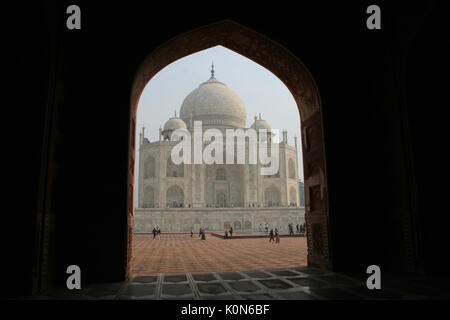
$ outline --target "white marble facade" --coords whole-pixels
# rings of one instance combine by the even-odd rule
[[[188,129],[192,135],[194,121],[202,121],[203,131],[213,127],[225,133],[225,129],[245,129],[246,117],[245,105],[237,94],[215,78],[213,69],[211,78],[188,95],[183,102],[180,111],[180,117],[175,116],[169,119],[160,131],[160,140],[151,142],[144,136],[144,129],[140,135],[138,191],[138,207],[135,211],[135,232],[150,232],[156,224],[165,232],[178,232],[205,227],[209,230],[222,231],[231,225],[236,230],[258,230],[261,223],[264,227],[266,223],[286,232],[288,223],[304,223],[304,209],[299,207],[297,138],[293,147],[287,144],[287,132],[283,132],[282,138],[279,144],[279,172],[272,176],[260,175],[261,164],[248,164],[248,147],[246,154],[246,164],[173,164],[170,155],[173,147],[180,142],[171,133],[177,129]],[[271,128],[267,121],[262,119],[260,114],[259,119],[255,117],[251,127],[255,129],[266,129],[270,132]],[[226,155],[224,146],[224,160]]]

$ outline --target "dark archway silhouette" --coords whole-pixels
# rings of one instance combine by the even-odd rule
[[[128,249],[126,258],[127,270],[127,276],[131,275],[131,267],[133,228],[134,221],[133,214],[134,174],[136,120],[137,108],[140,97],[147,83],[162,69],[174,61],[196,52],[220,45],[248,58],[269,70],[283,82],[290,91],[296,102],[300,113],[302,128],[302,144],[305,185],[305,218],[307,223],[308,265],[328,269],[332,269],[329,239],[329,221],[326,168],[320,95],[316,85],[310,73],[300,60],[286,48],[266,37],[228,19],[220,22],[205,26],[182,34],[166,42],[147,56],[137,72],[132,88],[130,101],[131,105],[129,141],[129,165],[127,210],[128,220]],[[314,197],[309,196],[314,193]]]

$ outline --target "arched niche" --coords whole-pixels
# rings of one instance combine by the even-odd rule
[[[311,74],[298,57],[285,47],[263,35],[231,20],[224,20],[186,32],[164,42],[147,56],[138,69],[131,89],[130,102],[129,160],[128,195],[127,211],[128,219],[128,249],[126,257],[127,276],[131,276],[131,261],[133,226],[134,225],[133,210],[134,167],[136,120],[138,102],[144,88],[154,75],[172,62],[196,52],[220,45],[236,52],[252,60],[269,70],[283,82],[290,91],[297,104],[301,119],[303,164],[305,175],[305,217],[307,225],[308,265],[330,270],[332,269],[332,254],[329,242],[330,236],[330,221],[328,207],[327,182],[321,101],[319,91]],[[320,207],[316,203],[316,208],[321,208],[311,213],[309,203],[311,187],[317,188],[317,185],[310,185],[310,181],[319,181],[320,197]],[[306,174],[313,164],[321,168],[321,177],[311,177]],[[320,246],[321,250],[313,250],[312,239],[313,235],[316,246]]]

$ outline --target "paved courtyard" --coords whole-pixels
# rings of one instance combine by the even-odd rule
[[[450,278],[436,277],[422,277],[390,275],[382,275],[382,290],[368,290],[366,283],[367,275],[354,275],[329,272],[309,267],[293,268],[245,271],[168,274],[161,273],[154,276],[134,277],[125,282],[105,283],[82,286],[82,290],[69,290],[63,287],[55,288],[40,296],[23,297],[27,299],[59,299],[108,300],[136,299],[163,300],[317,300],[370,300],[374,299],[393,300],[441,299],[447,301],[450,297]]]
[[[176,273],[217,272],[251,270],[290,268],[305,266],[307,254],[306,238],[302,237],[291,238],[287,237],[281,238],[279,244],[269,242],[267,238],[225,240],[206,234],[206,240],[201,241],[197,233],[191,238],[189,234],[162,234],[160,239],[153,239],[153,234],[135,234],[133,245],[133,275],[137,277],[142,276],[158,275],[160,273]]]
[[[64,287],[56,287],[41,295],[27,297],[23,299],[85,299],[90,300],[107,299],[206,300],[352,300],[380,299],[384,300],[439,299],[448,300],[450,296],[450,278],[388,275],[382,275],[382,290],[369,290],[366,285],[367,274],[353,274],[337,273],[306,267],[306,238],[281,238],[281,244],[269,243],[267,238],[224,240],[207,235],[207,241],[201,241],[196,234],[191,240],[190,235],[178,234],[163,234],[160,239],[154,241],[152,235],[135,234],[134,245],[134,263],[135,272],[131,278],[123,282],[82,285],[82,290],[69,290]]]

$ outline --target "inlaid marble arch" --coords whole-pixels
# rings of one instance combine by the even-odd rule
[[[327,180],[320,95],[318,89],[310,72],[296,56],[286,48],[263,35],[244,26],[229,20],[224,20],[186,32],[168,40],[148,55],[138,69],[131,89],[130,106],[129,158],[130,168],[134,168],[136,117],[139,99],[145,86],[158,72],[171,63],[190,54],[219,45],[234,51],[248,58],[269,70],[281,80],[291,92],[298,106],[303,130],[302,142],[303,156],[303,165],[306,173],[313,164],[319,168],[318,173],[313,176],[305,176],[306,221],[307,227],[308,246],[312,246],[311,224],[320,224],[320,227],[315,226],[314,230],[320,230],[320,235],[314,234],[314,241],[319,250],[309,250],[308,259],[308,265],[332,270],[332,258],[328,241],[329,237],[329,219],[327,189]],[[128,231],[128,251],[126,256],[127,274],[131,276],[131,257],[133,222],[133,199],[134,183],[132,170],[128,177]],[[321,209],[314,211],[314,215],[310,210],[311,189],[310,182],[318,182],[321,196],[319,200]]]

